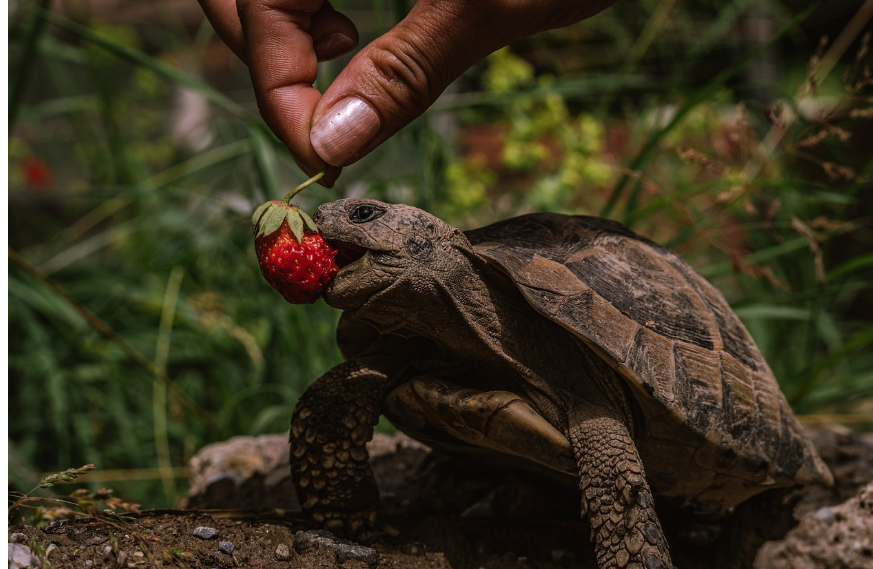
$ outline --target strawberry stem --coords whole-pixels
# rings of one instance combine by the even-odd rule
[[[289,205],[292,198],[298,193],[309,186],[321,179],[327,173],[331,166],[327,166],[326,168],[314,176],[310,178],[292,190],[283,198],[283,202],[287,205]]]

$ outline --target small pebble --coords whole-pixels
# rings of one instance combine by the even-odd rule
[[[9,543],[27,544],[28,540],[25,534],[21,533],[12,533],[9,537]]]
[[[19,543],[8,543],[8,556],[10,569],[22,569],[26,568],[35,569],[39,569],[41,565],[38,559],[27,546]]]
[[[232,555],[234,550],[234,546],[232,542],[228,541],[220,541],[218,547],[219,551],[227,555]]]
[[[199,526],[194,529],[193,534],[194,536],[204,540],[208,540],[216,538],[220,532],[218,530],[210,527],[204,526]]]
[[[291,558],[291,554],[290,549],[287,545],[283,544],[279,544],[276,549],[275,554],[276,559],[280,561],[286,561]]]

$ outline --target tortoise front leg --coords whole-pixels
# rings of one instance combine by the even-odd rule
[[[600,569],[614,568],[633,569],[672,569],[668,546],[655,511],[652,495],[646,480],[642,463],[626,425],[606,409],[595,407],[576,409],[570,417],[569,439],[576,457],[580,473],[580,488],[582,495],[582,515],[587,517],[591,525],[591,536]]]
[[[366,447],[381,413],[384,398],[398,381],[390,359],[360,357],[337,365],[312,384],[301,397],[293,413],[290,440],[291,449],[292,477],[299,501],[305,513],[325,529],[349,535],[356,535],[375,526],[379,498]]]

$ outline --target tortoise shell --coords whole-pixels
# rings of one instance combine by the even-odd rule
[[[521,216],[465,233],[477,253],[510,278],[535,310],[563,327],[608,362],[628,384],[644,415],[644,431],[638,444],[653,489],[667,495],[693,496],[699,510],[721,511],[761,491],[762,487],[819,481],[829,483],[831,475],[808,440],[752,338],[719,291],[675,253],[632,232],[619,223],[592,217],[540,213]],[[703,476],[685,477],[688,466],[703,470]]]

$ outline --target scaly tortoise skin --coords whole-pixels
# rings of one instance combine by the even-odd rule
[[[677,499],[701,513],[720,513],[765,490],[809,482],[831,483],[831,476],[795,418],[756,345],[720,293],[675,254],[611,221],[589,217],[534,213],[464,233],[420,209],[360,199],[347,199],[322,205],[314,216],[321,232],[339,251],[340,270],[324,296],[327,304],[343,310],[337,337],[346,359],[315,382],[300,399],[291,422],[292,477],[303,509],[325,528],[353,535],[374,527],[379,498],[365,447],[382,412],[402,430],[432,445],[574,481],[581,490],[581,513],[588,518],[599,567],[672,567],[651,494]]]

